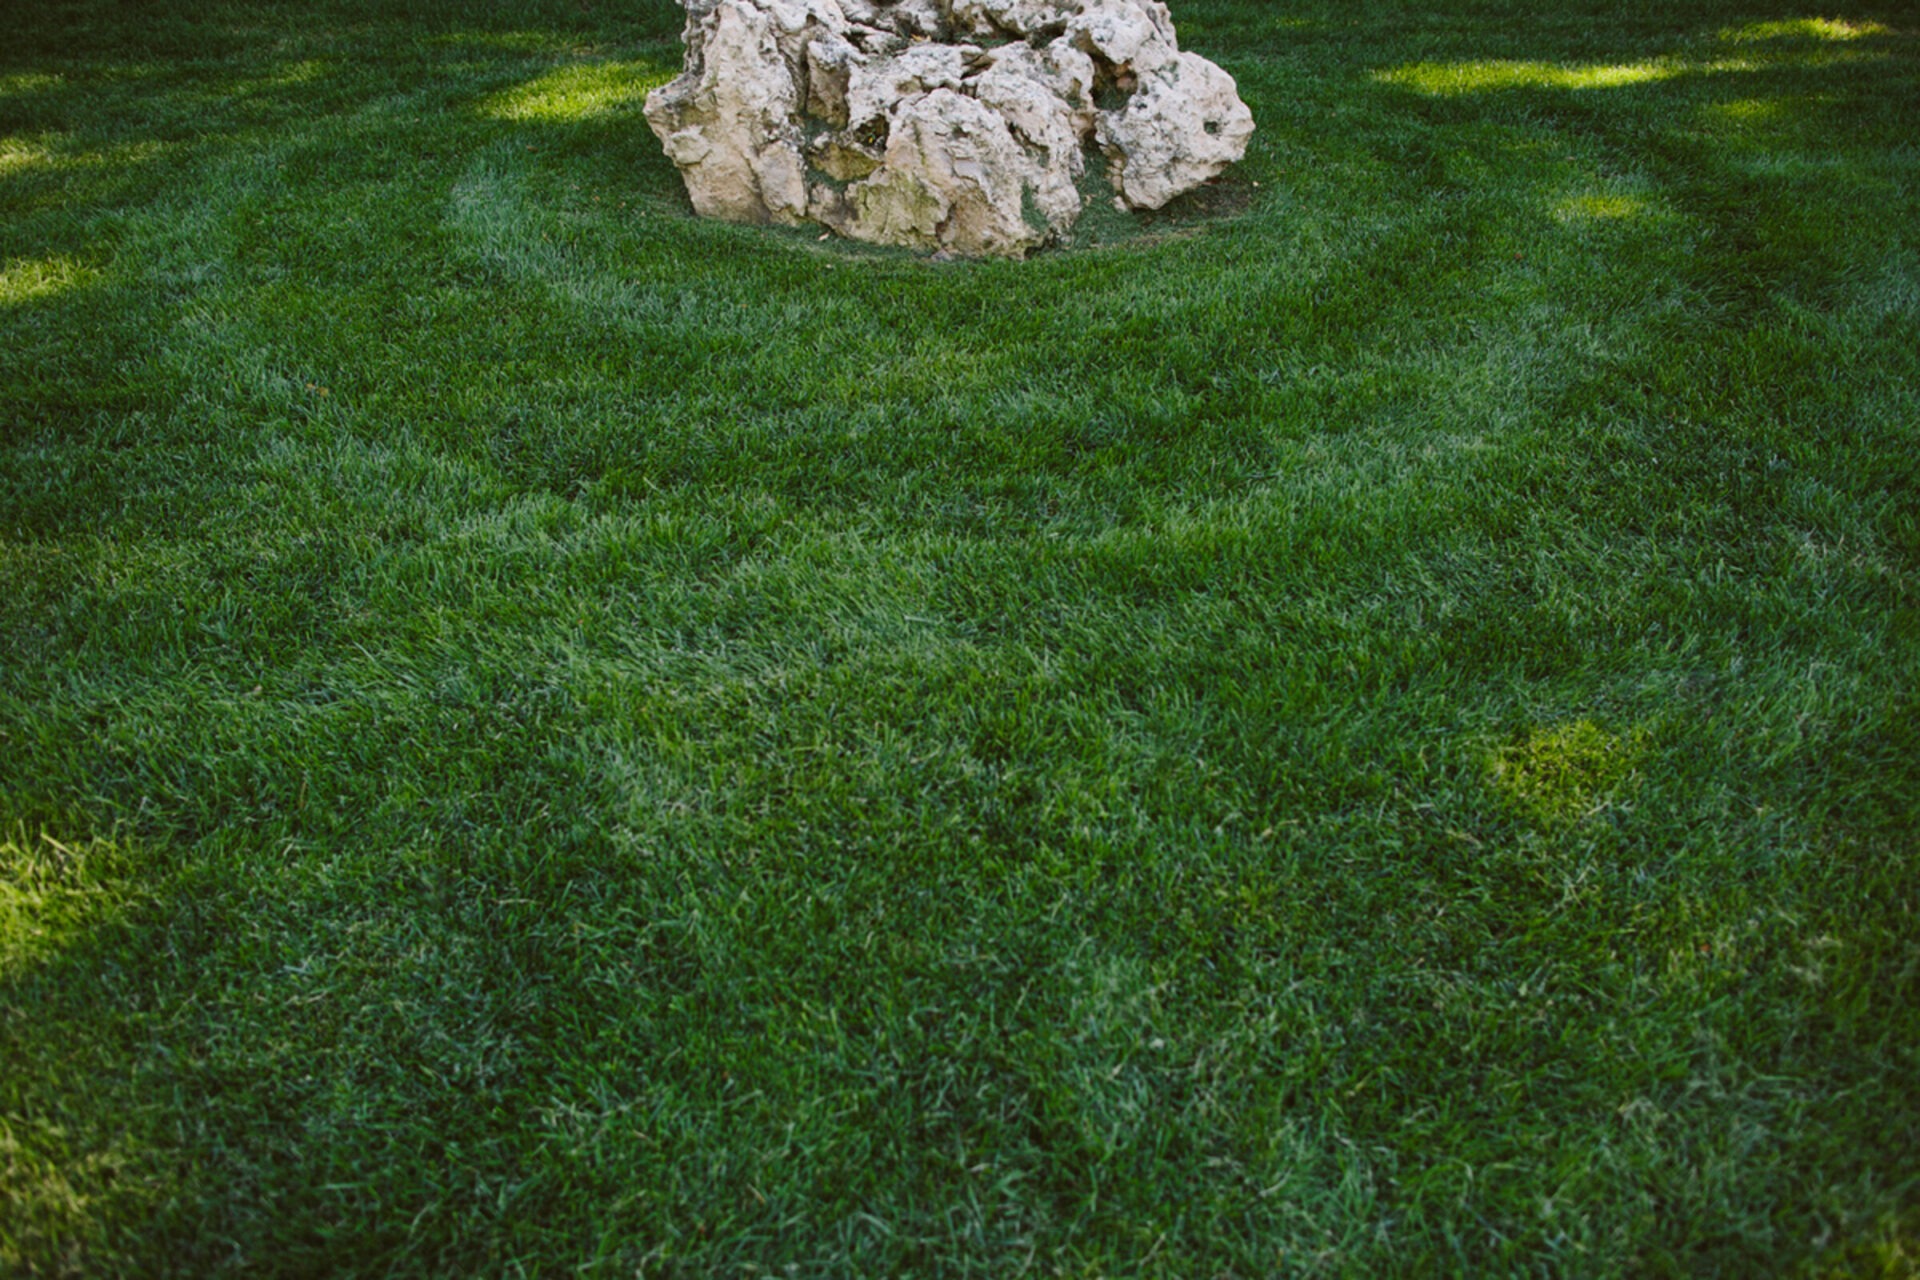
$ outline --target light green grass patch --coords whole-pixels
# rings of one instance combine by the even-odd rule
[[[0,177],[31,168],[53,164],[54,154],[45,141],[27,137],[14,136],[0,139]]]
[[[1556,217],[1565,222],[1606,221],[1632,218],[1644,215],[1649,207],[1643,197],[1626,194],[1587,194],[1562,198],[1554,202],[1553,210]]]
[[[45,832],[32,836],[18,826],[0,842],[0,981],[16,978],[36,962],[43,962],[86,929],[97,927],[120,914],[139,894],[133,879],[136,866],[125,841],[104,837],[66,843]]]
[[[308,58],[298,60],[276,67],[264,75],[241,80],[233,86],[233,92],[261,94],[315,84],[339,72],[337,65],[330,59]]]
[[[1591,817],[1630,789],[1647,752],[1648,734],[1640,728],[1621,735],[1609,732],[1589,719],[1584,718],[1534,729],[1518,742],[1498,750],[1489,764],[1490,783],[1507,799],[1535,819],[1547,825],[1563,826]]]
[[[1721,30],[1720,39],[1730,43],[1749,43],[1786,40],[1851,41],[1870,36],[1888,35],[1891,29],[1876,21],[1851,21],[1833,18],[1806,18],[1763,21]]]
[[[99,268],[80,262],[69,256],[61,255],[42,259],[15,259],[0,265],[0,307],[20,305],[29,302],[48,299],[87,287],[97,282],[103,274]]]
[[[0,140],[0,177],[37,170],[79,172],[113,170],[149,163],[177,149],[177,144],[143,140],[91,148],[76,145],[70,136],[62,134],[45,134],[37,136],[16,136]]]
[[[557,68],[513,89],[489,96],[478,105],[480,113],[491,118],[519,122],[572,123],[602,118],[636,108],[653,89],[668,82],[678,71],[650,60],[581,63]]]
[[[19,72],[0,76],[0,96],[9,96],[29,94],[57,88],[64,82],[60,75],[32,72]]]
[[[1822,69],[1885,60],[1887,54],[1817,48],[1801,50],[1792,49],[1731,57],[1697,58],[1669,55],[1627,63],[1565,64],[1511,60],[1475,60],[1446,63],[1425,61],[1373,73],[1374,80],[1435,97],[1452,97],[1531,89],[1583,92],[1646,85],[1686,78],[1749,74],[1788,69]]]
[[[1701,109],[1704,116],[1713,121],[1743,129],[1762,129],[1787,122],[1800,110],[1814,104],[1778,98],[1742,98],[1726,101],[1703,104]]]
[[[1453,96],[1525,88],[1545,88],[1581,91],[1659,82],[1688,73],[1689,67],[1683,60],[1667,58],[1616,64],[1560,65],[1550,63],[1504,60],[1481,60],[1453,63],[1422,62],[1375,74],[1376,80],[1435,96]]]

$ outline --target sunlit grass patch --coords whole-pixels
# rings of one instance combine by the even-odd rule
[[[500,32],[478,32],[460,31],[433,37],[430,43],[437,46],[517,53],[539,53],[553,51],[561,43],[553,33],[530,31]]]
[[[1590,815],[1619,794],[1629,784],[1645,754],[1647,735],[1643,729],[1615,735],[1589,719],[1583,718],[1562,724],[1538,728],[1516,743],[1501,749],[1490,762],[1489,777],[1497,792],[1537,821],[1562,826]]]
[[[1603,168],[1590,171],[1555,190],[1542,193],[1546,211],[1556,225],[1577,235],[1600,232],[1654,234],[1670,230],[1684,220],[1664,185],[1639,172],[1609,172]]]
[[[1422,62],[1374,73],[1373,80],[1437,97],[1457,96],[1527,89],[1541,89],[1580,92],[1663,82],[1688,77],[1761,72],[1778,68],[1822,69],[1881,58],[1858,50],[1815,49],[1762,51],[1704,60],[1669,55],[1625,63],[1570,65],[1536,61],[1480,60],[1448,63]]]
[[[274,69],[266,75],[245,81],[235,87],[238,92],[261,92],[294,87],[314,83],[334,73],[338,69],[331,61],[322,59],[304,59]]]
[[[44,142],[24,137],[0,138],[0,176],[50,164],[53,160],[53,152]]]
[[[585,63],[561,67],[513,89],[490,96],[479,105],[481,113],[495,119],[526,122],[569,123],[607,116],[639,105],[651,90],[669,81],[676,72],[651,60],[634,61]]]
[[[151,61],[141,61],[104,64],[92,70],[91,78],[101,84],[124,84],[151,81],[166,75],[168,69],[165,64]]]
[[[1833,1247],[1806,1269],[1809,1280],[1907,1280],[1920,1275],[1920,1209],[1912,1209],[1902,1214],[1888,1214],[1854,1239]]]
[[[116,836],[61,836],[17,826],[0,835],[0,1046],[0,1236],[0,1274],[41,1274],[39,1260],[63,1255],[67,1265],[56,1273],[79,1274],[78,1243],[98,1234],[104,1220],[125,1202],[139,1200],[149,1185],[143,1176],[129,1174],[146,1156],[133,1117],[124,1106],[99,1128],[89,1125],[85,1110],[111,1095],[123,1101],[126,1095],[97,1073],[101,1050],[112,1041],[77,1031],[57,1001],[40,1002],[41,981],[152,901],[151,890],[141,882],[137,845]]]
[[[1554,203],[1553,210],[1556,219],[1563,222],[1611,221],[1642,216],[1648,212],[1648,203],[1643,197],[1623,194],[1584,194],[1562,198]]]
[[[1744,127],[1759,127],[1774,124],[1788,117],[1794,102],[1777,98],[1744,98],[1725,102],[1707,104],[1701,109],[1703,114],[1714,121]]]
[[[120,1171],[136,1161],[138,1155],[125,1147],[75,1151],[67,1133],[55,1119],[0,1115],[0,1204],[4,1204],[5,1223],[0,1225],[0,1270],[10,1275],[83,1274],[77,1266],[65,1271],[42,1271],[37,1264],[39,1257],[65,1255],[72,1264],[71,1243],[98,1230],[100,1187],[111,1186]]]
[[[62,78],[58,75],[30,72],[25,72],[0,76],[0,96],[9,96],[34,92],[57,87],[63,83]]]
[[[176,145],[147,138],[99,147],[75,147],[69,135],[54,133],[0,138],[0,178],[19,176],[36,182],[38,190],[62,198],[71,198],[83,189],[82,183],[63,181],[59,175],[91,174],[97,177],[113,171],[125,171],[161,157]]]
[[[91,267],[64,255],[40,259],[15,259],[0,267],[0,306],[17,305],[62,294],[94,282],[101,274],[98,268]]]
[[[1486,60],[1451,63],[1423,62],[1376,74],[1374,79],[1438,97],[1524,88],[1583,90],[1618,87],[1666,80],[1685,73],[1688,65],[1678,60],[1662,58],[1615,64],[1565,65],[1535,61]]]
[[[105,838],[63,841],[45,832],[31,836],[23,829],[17,828],[0,839],[0,980],[16,975],[23,967],[54,952],[79,931],[95,925],[125,907],[133,866],[125,844]]]
[[[1851,22],[1839,19],[1819,18],[1807,18],[1756,22],[1720,31],[1720,39],[1732,43],[1745,43],[1784,40],[1852,41],[1863,37],[1887,34],[1890,28],[1873,21]]]

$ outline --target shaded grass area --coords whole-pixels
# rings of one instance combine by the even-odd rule
[[[0,1258],[21,1273],[749,1274],[1906,1273],[1916,1246],[1916,804],[1920,802],[1920,253],[1914,129],[1920,25],[1911,6],[1816,14],[1779,5],[1183,4],[1182,40],[1233,71],[1262,128],[1243,167],[1163,220],[1096,224],[1075,248],[1020,263],[945,264],[694,220],[638,106],[677,61],[673,6],[272,4],[124,7],[88,1],[35,9],[0,51]]]

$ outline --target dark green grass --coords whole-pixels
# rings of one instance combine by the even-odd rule
[[[1245,165],[1164,218],[1091,221],[1074,248],[1021,263],[946,264],[694,220],[638,106],[678,58],[672,5],[83,3],[9,12],[0,52],[0,1271],[35,1274],[1913,1274],[1920,1209],[1920,865],[1920,14],[1909,4],[1821,12],[1777,3],[1177,3],[1184,41],[1234,72],[1261,126]]]

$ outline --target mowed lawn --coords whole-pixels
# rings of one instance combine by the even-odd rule
[[[1920,1229],[1920,6],[1764,0],[1175,0],[1183,43],[1232,71],[1260,126],[1244,165],[1159,217],[1091,212],[1072,243],[1021,262],[952,262],[697,220],[639,109],[678,66],[680,11],[666,0],[45,0],[0,17],[0,1272],[12,1275],[816,1276],[1914,1275]]]

